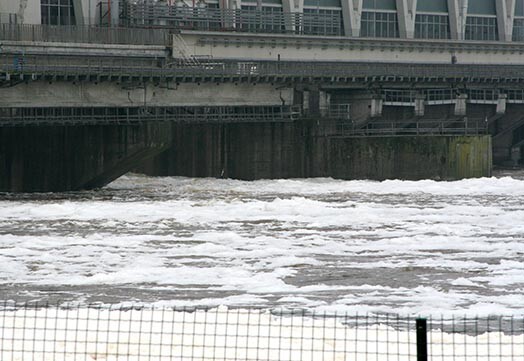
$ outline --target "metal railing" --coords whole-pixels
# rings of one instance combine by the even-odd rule
[[[257,33],[272,33],[331,36],[339,36],[343,35],[342,17],[340,12],[328,13],[299,13],[277,11],[281,8],[238,9],[198,8],[181,7],[174,5],[170,6],[165,3],[146,4],[142,3],[136,4],[129,3],[124,8],[123,22],[127,27],[147,27],[207,31],[223,31]]]
[[[169,45],[172,41],[169,29],[137,28],[111,27],[84,25],[71,26],[30,24],[18,24],[0,23],[0,40],[21,41],[44,42],[80,43],[103,44],[144,45]]]
[[[237,61],[213,59],[209,62],[202,58],[197,65],[174,61],[169,64],[162,60],[151,66],[134,66],[131,60],[119,58],[109,59],[86,59],[83,63],[78,61],[72,62],[65,57],[44,61],[45,57],[33,57],[14,54],[12,55],[0,55],[0,71],[13,74],[80,75],[89,75],[154,76],[159,77],[186,76],[211,77],[232,76],[279,77],[297,78],[309,82],[328,77],[330,82],[335,82],[341,79],[345,82],[354,80],[361,81],[364,77],[368,81],[392,81],[398,78],[441,81],[447,79],[452,79],[473,82],[500,79],[515,81],[524,81],[524,65],[479,65],[421,64],[344,62],[286,61]],[[23,66],[16,66],[13,61],[17,57],[23,57]]]
[[[476,361],[483,360],[514,361],[524,359],[524,318],[520,316],[460,317],[415,317],[385,314],[379,315],[358,315],[340,312],[329,313],[303,310],[228,309],[224,307],[209,309],[165,307],[155,308],[140,305],[110,306],[95,305],[87,306],[67,304],[54,307],[43,304],[15,304],[6,302],[0,309],[0,359],[7,361],[16,360],[32,361],[43,360],[182,360],[309,361],[351,360],[356,361]]]
[[[288,106],[179,106],[175,107],[116,107],[110,108],[106,107],[46,108],[0,108],[0,126],[38,125],[51,124],[66,125],[93,124],[129,124],[147,122],[205,123],[239,123],[262,122],[290,122],[300,118],[300,111],[296,107]]]
[[[363,125],[350,120],[340,119],[332,119],[319,123],[317,135],[324,136],[360,137],[365,136],[418,136],[441,135],[477,135],[488,134],[488,123],[483,119],[469,119],[465,117],[461,119],[452,119],[430,120],[416,118],[409,120],[398,121],[394,120],[389,121],[380,119],[376,120],[371,119]]]
[[[0,24],[16,24],[18,21],[18,15],[14,13],[4,13],[0,12]]]
[[[320,114],[322,114],[324,118],[330,119],[347,120],[351,120],[351,104],[347,103],[340,103],[336,104],[329,104],[328,106],[320,108]]]

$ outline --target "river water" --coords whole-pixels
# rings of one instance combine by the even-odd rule
[[[142,302],[147,304],[184,306],[295,307],[328,311],[479,315],[496,314],[523,314],[524,307],[524,172],[507,172],[488,178],[449,182],[421,181],[345,181],[328,179],[266,180],[250,182],[222,179],[205,179],[127,175],[100,190],[54,194],[0,194],[0,299],[18,301],[104,303]]]

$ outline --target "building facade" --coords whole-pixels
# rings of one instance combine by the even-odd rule
[[[524,42],[524,0],[232,0],[73,0],[1,0],[0,5],[1,22],[58,25],[105,25],[167,27],[201,30],[230,30],[260,33],[290,33],[310,35],[381,38],[456,40],[518,42]]]

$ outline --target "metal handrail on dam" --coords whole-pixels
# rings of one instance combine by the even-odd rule
[[[232,123],[277,123],[293,122],[299,120],[305,121],[313,135],[320,136],[348,137],[377,136],[413,136],[436,135],[470,135],[487,134],[487,122],[481,119],[470,119],[466,117],[450,119],[433,119],[415,118],[402,121],[393,121],[369,118],[366,123],[352,122],[349,112],[343,112],[329,113],[325,115],[305,114],[296,106],[177,106],[175,107],[121,107],[105,108],[87,107],[53,108],[0,108],[0,126],[51,125],[114,124],[137,124],[147,122],[168,122],[194,124],[205,123],[211,124]]]
[[[147,122],[204,123],[244,123],[267,122],[292,122],[300,117],[300,110],[293,106],[176,106],[172,107],[121,107],[107,108],[85,107],[63,108],[0,108],[0,126],[45,125],[53,124],[64,125],[95,124],[135,124]]]
[[[72,62],[66,58],[56,58],[51,61],[39,56],[4,55],[0,57],[0,73],[12,75],[28,76],[34,80],[43,77],[90,77],[146,77],[165,78],[169,80],[192,81],[198,78],[202,81],[218,81],[222,78],[237,78],[241,81],[249,80],[266,82],[285,81],[323,83],[375,81],[380,82],[408,82],[413,80],[431,82],[461,82],[520,83],[524,81],[524,65],[438,64],[346,62],[284,61],[239,61],[212,59],[194,64],[185,64],[175,61],[168,63],[162,60],[148,64],[133,64],[128,59],[116,58],[112,59],[88,58],[81,62]]]
[[[477,135],[488,134],[488,123],[481,119],[469,119],[466,117],[452,121],[445,119],[434,120],[420,119],[415,118],[404,122],[380,120],[371,120],[363,125],[359,125],[349,120],[335,119],[328,120],[320,124],[317,134],[319,136],[365,137],[370,136],[376,137],[385,136],[427,136],[450,135]]]

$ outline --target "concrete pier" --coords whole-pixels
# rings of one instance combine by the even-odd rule
[[[0,127],[0,192],[39,192],[66,191],[95,188],[103,186],[134,168],[148,158],[158,154],[167,149],[170,144],[170,133],[165,129],[170,125],[163,123],[149,123],[138,125],[91,125]]]

